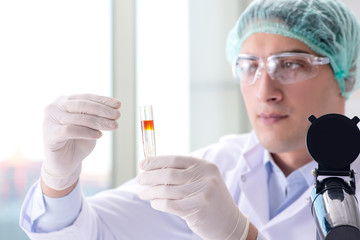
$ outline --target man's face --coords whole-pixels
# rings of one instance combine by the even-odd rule
[[[308,118],[311,115],[318,117],[328,113],[335,113],[344,114],[345,99],[341,96],[341,92],[335,79],[331,68],[328,63],[327,65],[318,66],[318,74],[313,78],[296,83],[283,85],[277,81],[271,79],[265,70],[253,85],[241,85],[241,90],[248,113],[250,121],[262,145],[272,153],[284,153],[298,150],[305,147],[305,139],[307,130],[310,125]],[[259,33],[255,33],[246,39],[242,46],[240,53],[258,56],[264,59],[275,54],[285,52],[303,52],[317,55],[305,44],[298,40],[273,34]]]

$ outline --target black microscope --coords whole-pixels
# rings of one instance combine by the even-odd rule
[[[317,240],[360,240],[360,217],[358,201],[355,195],[356,190],[355,177],[355,172],[349,165],[356,160],[360,153],[360,131],[357,125],[360,122],[358,116],[351,119],[345,116],[338,114],[328,114],[317,118],[313,115],[308,118],[311,124],[308,130],[306,138],[306,142],[308,150],[313,159],[318,163],[318,167],[313,172],[315,179],[314,188],[311,193],[311,211],[316,223],[317,229]]]

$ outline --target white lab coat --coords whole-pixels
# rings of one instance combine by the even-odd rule
[[[294,240],[315,239],[316,229],[309,205],[309,197],[312,186],[297,200],[273,219],[269,220],[269,208],[267,176],[263,159],[265,151],[258,141],[254,133],[241,135],[230,135],[221,139],[218,143],[195,152],[193,156],[206,159],[217,164],[232,195],[240,210],[249,216],[251,221],[268,240]],[[39,234],[30,232],[30,227],[24,224],[31,214],[31,205],[39,203],[35,195],[40,194],[30,190],[24,203],[26,207],[22,210],[21,219],[22,226],[32,239],[60,240],[81,239],[91,240],[100,239],[109,240],[114,239],[145,240],[195,240],[200,238],[191,232],[184,221],[179,217],[152,209],[149,203],[138,198],[137,193],[142,187],[132,180],[116,189],[109,190],[87,199],[83,199],[82,209],[77,219],[71,226],[56,232]],[[352,166],[359,172],[360,156]],[[358,179],[356,186],[360,186]]]

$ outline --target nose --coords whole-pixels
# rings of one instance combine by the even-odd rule
[[[272,79],[267,71],[266,71],[264,67],[259,73],[257,77],[257,79],[254,84],[257,89],[256,90],[256,96],[259,101],[266,102],[278,102],[282,100],[283,96],[283,94],[281,88],[281,84],[277,81]]]

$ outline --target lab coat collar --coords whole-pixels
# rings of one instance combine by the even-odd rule
[[[261,231],[265,231],[275,225],[280,224],[285,221],[292,218],[301,211],[308,211],[308,214],[312,214],[311,213],[310,195],[313,188],[313,186],[311,186],[293,203],[276,216],[260,229]]]
[[[268,182],[267,180],[268,176],[264,162],[264,155],[266,150],[263,147],[259,142],[254,132],[252,132],[248,140],[245,144],[243,154],[238,162],[237,171],[233,171],[233,173],[239,180],[237,185],[241,190],[241,194],[245,196],[248,212],[243,211],[252,217],[255,225],[265,227],[263,228],[268,228],[274,224],[281,222],[291,217],[298,212],[309,206],[309,196],[313,185],[309,184],[309,189],[302,194],[301,197],[274,218],[270,220],[269,209],[269,203],[263,199],[269,199],[268,187],[267,186]],[[308,176],[306,179],[308,183],[312,181]],[[243,204],[239,201],[239,207]],[[308,164],[312,166],[314,163]],[[259,186],[256,188],[253,186]]]
[[[250,156],[252,151],[256,153],[261,146],[253,130],[248,136],[246,141],[242,147],[242,153],[239,158],[237,162],[235,167],[227,172],[226,176],[228,189],[233,193],[237,191],[240,176],[246,175],[246,174],[250,172],[250,170],[256,166],[256,164],[251,162],[249,159],[244,157],[246,155]],[[239,198],[235,197],[235,201],[237,202]],[[256,161],[256,159],[262,159],[260,158],[255,158],[254,161]]]
[[[240,208],[245,214],[249,215],[252,221],[255,225],[262,226],[266,224],[269,220],[269,203],[263,199],[268,199],[267,173],[263,163],[264,148],[262,146],[259,142],[254,132],[252,132],[244,146],[243,153],[240,157],[236,170],[233,171],[233,178],[238,179],[236,187],[241,190],[241,199],[236,199]]]
[[[264,150],[259,141],[254,131],[252,131],[248,140],[245,144],[244,152],[243,155],[243,159],[248,169],[248,170],[252,170],[259,166],[263,159],[263,154]],[[258,153],[262,152],[261,153],[261,154]],[[253,155],[255,154],[256,156]]]
[[[257,160],[261,160],[261,156],[250,160],[249,157],[252,153],[256,154],[256,152],[260,150],[262,152],[261,148],[263,147],[259,144],[259,142],[253,130],[248,136],[246,141],[242,147],[242,153],[233,169],[229,170],[226,175],[228,189],[232,192],[236,192],[239,187],[239,183],[241,176],[245,176],[246,174],[250,173],[251,169],[256,167],[256,162]],[[238,199],[235,195],[235,200],[237,203]],[[248,157],[243,157],[246,155]]]
[[[270,217],[269,214],[269,204],[267,199],[269,199],[268,186],[267,188],[268,182],[267,180],[268,176],[266,169],[263,164],[262,157],[263,159],[263,150],[254,148],[253,151],[250,151],[243,155],[244,159],[243,162],[246,162],[249,167],[246,171],[240,173],[240,178],[241,180],[239,184],[243,195],[248,209],[249,209],[249,213],[252,217],[256,217],[256,225],[260,225],[262,226],[268,222]],[[260,144],[257,148],[261,148]]]

